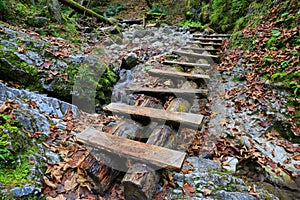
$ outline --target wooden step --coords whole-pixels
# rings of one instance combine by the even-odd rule
[[[109,134],[110,133],[101,132],[93,128],[88,128],[82,132],[77,135],[77,141],[81,142],[86,145],[92,147],[100,152],[106,152],[110,154],[116,155],[116,159],[119,157],[126,158],[145,163],[154,165],[163,168],[179,171],[182,165],[186,155],[186,153],[179,151],[172,150],[167,148],[161,147],[155,145],[139,142],[125,138]]]
[[[218,56],[214,55],[201,54],[197,53],[190,52],[184,51],[172,51],[172,53],[177,55],[184,56],[192,57],[201,58],[218,58]]]
[[[191,74],[182,72],[174,71],[169,71],[157,69],[152,69],[147,72],[151,75],[162,76],[178,77],[181,77],[191,79],[209,79],[209,77],[208,75],[198,74]]]
[[[180,48],[183,50],[191,50],[196,52],[200,52],[201,53],[205,51],[212,52],[220,52],[220,50],[219,49],[215,49],[203,48],[187,47]]]
[[[209,41],[217,42],[221,42],[225,39],[220,38],[222,39],[218,38],[207,38],[199,37],[195,37],[191,39],[194,39],[192,40],[202,41],[206,41],[210,42]]]
[[[107,106],[103,109],[108,110],[114,113],[119,113],[149,117],[152,119],[165,120],[177,122],[196,128],[198,128],[201,124],[203,119],[203,115],[195,114],[191,113],[179,112],[167,111],[165,110],[146,107],[132,106],[120,103],[112,103]]]
[[[133,87],[135,86],[128,88],[123,88],[128,92],[135,93],[151,94],[155,94],[155,93],[159,94],[163,93],[164,94],[173,94],[178,97],[181,97],[190,96],[191,98],[199,96],[207,96],[208,92],[208,90],[206,89],[189,89],[171,88],[158,88],[140,87]]]
[[[231,34],[193,34],[194,37],[211,37],[209,38],[214,37],[231,37]]]
[[[222,46],[222,44],[218,43],[210,43],[198,42],[190,41],[192,42],[187,42],[187,44],[193,44],[205,46]]]
[[[175,64],[187,67],[192,67],[190,68],[197,67],[204,67],[206,68],[211,66],[210,64],[206,64],[192,63],[185,62],[171,61],[166,60],[161,62],[163,63],[161,64],[172,65],[177,65]]]

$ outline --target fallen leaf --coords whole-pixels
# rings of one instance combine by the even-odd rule
[[[300,154],[298,154],[292,157],[294,158],[292,159],[296,160],[300,160]]]
[[[192,196],[195,191],[195,190],[189,183],[185,183],[182,188],[185,195],[190,196]]]
[[[45,176],[43,177],[45,184],[54,189],[58,186],[52,182]]]
[[[294,166],[296,169],[300,169],[300,164],[294,164]]]
[[[50,70],[50,73],[55,76],[59,73],[58,71],[54,71]]]
[[[64,183],[64,187],[66,191],[73,191],[78,185],[77,178],[77,174],[76,176],[73,172],[73,174],[71,174],[71,180],[67,179]]]
[[[204,195],[207,196],[211,194],[212,192],[212,190],[208,189],[205,188],[204,191]]]
[[[9,108],[9,105],[8,107],[4,101],[3,103],[0,107],[0,113],[3,113],[5,110]]]
[[[227,120],[223,119],[220,121],[221,126],[227,126],[229,123]]]
[[[62,195],[64,194],[59,194],[59,195],[53,198],[53,197],[49,196],[48,195],[47,200],[68,200]]]
[[[248,191],[248,193],[251,195],[255,195],[253,196],[258,195],[262,192],[257,192],[256,189],[255,185],[251,186],[249,186]]]

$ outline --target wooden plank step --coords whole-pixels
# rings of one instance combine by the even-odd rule
[[[166,61],[162,61],[162,64],[172,65],[176,65],[175,64],[187,67],[208,67],[212,66],[210,64],[206,64],[192,63],[184,62],[172,61],[164,60]]]
[[[182,77],[192,79],[208,79],[211,78],[207,75],[199,74],[191,74],[182,72],[174,71],[169,71],[157,69],[150,69],[148,72],[149,74],[154,75],[163,76],[178,77]]]
[[[196,53],[184,51],[172,51],[172,53],[178,55],[191,57],[204,58],[218,58],[218,56],[214,55],[209,55]]]
[[[231,34],[193,34],[194,37],[231,37]]]
[[[222,39],[218,38],[207,38],[199,37],[195,37],[191,39],[194,39],[192,40],[203,41],[210,41],[217,42],[221,42],[225,39],[220,38]]]
[[[198,42],[190,41],[192,42],[187,42],[187,44],[193,44],[205,46],[222,46],[222,44],[218,43],[210,43]]]
[[[146,107],[132,106],[120,103],[112,103],[107,106],[103,109],[108,110],[114,113],[122,113],[126,114],[143,116],[161,120],[167,120],[181,123],[198,129],[201,124],[203,119],[203,115],[195,114],[191,113],[179,112],[167,111],[165,110]]]
[[[185,50],[190,50],[198,52],[202,52],[201,53],[205,51],[212,52],[220,52],[220,49],[214,49],[206,48],[202,48],[188,47],[184,47],[180,49]]]
[[[187,96],[195,96],[199,95],[203,96],[207,96],[208,92],[208,90],[206,89],[189,89],[171,88],[158,88],[140,87],[131,87],[129,88],[125,88],[126,91],[134,93],[138,93],[151,94],[156,93],[173,94],[178,97]]]
[[[150,164],[163,168],[179,171],[182,165],[186,155],[186,153],[179,151],[177,151],[166,148],[140,142],[117,136],[109,134],[110,133],[101,132],[93,128],[88,128],[76,136],[78,141],[89,146],[91,146],[100,151],[107,152],[114,155],[118,155],[115,157],[123,157]]]

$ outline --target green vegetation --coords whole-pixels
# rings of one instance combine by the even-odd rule
[[[12,187],[21,186],[26,183],[35,184],[28,176],[31,172],[30,171],[30,164],[26,157],[38,152],[38,148],[32,144],[31,138],[27,135],[21,131],[21,127],[18,122],[14,118],[7,115],[1,114],[0,117],[0,134],[1,132],[0,141],[0,177],[0,183],[8,187]]]

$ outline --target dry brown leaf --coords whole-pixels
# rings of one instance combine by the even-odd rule
[[[4,101],[3,103],[0,107],[0,113],[3,113],[5,110],[9,108],[9,105],[8,107]]]
[[[212,190],[208,189],[205,188],[204,191],[204,195],[207,196],[211,194],[212,192]]]
[[[64,194],[59,194],[59,195],[53,198],[54,197],[49,196],[45,199],[47,200],[68,200],[62,195]]]
[[[190,196],[192,196],[195,191],[195,190],[189,183],[185,183],[182,188],[185,195]]]
[[[300,164],[294,164],[294,166],[296,169],[300,169]]]
[[[248,193],[251,195],[255,195],[253,196],[258,195],[262,192],[257,192],[256,189],[255,185],[251,185],[253,186],[249,186],[248,191]]]
[[[294,158],[292,159],[296,160],[300,160],[300,154],[298,154],[292,157]]]
[[[52,182],[45,176],[43,177],[45,184],[54,189],[57,188],[57,185]]]
[[[227,126],[229,123],[227,120],[223,119],[220,121],[221,126]]]
[[[77,178],[77,174],[72,173],[71,176],[71,180],[67,179],[64,184],[64,187],[66,191],[73,191],[78,185]]]

